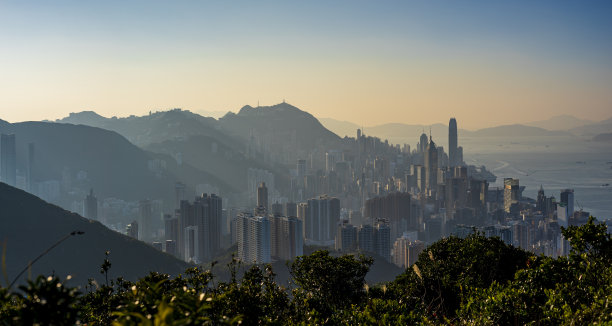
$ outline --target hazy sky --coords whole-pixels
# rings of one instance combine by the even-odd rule
[[[450,116],[456,116],[462,129],[544,119],[557,114],[572,114],[581,118],[599,120],[612,117],[612,2],[608,1],[404,1],[124,1],[0,1],[0,119],[12,121],[55,119],[76,111],[93,110],[105,116],[121,116],[177,107],[197,111],[237,110],[244,105],[271,105],[283,100],[319,116],[351,121],[365,126],[386,122],[423,123],[447,122]]]

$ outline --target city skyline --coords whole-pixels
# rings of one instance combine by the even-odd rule
[[[608,41],[612,28],[608,2],[593,2],[586,6],[565,2],[538,2],[490,3],[474,1],[467,4],[403,3],[391,2],[384,4],[339,2],[331,4],[320,2],[296,5],[273,2],[254,4],[189,3],[175,4],[148,2],[89,4],[61,0],[52,5],[40,2],[0,4],[0,41],[5,49],[0,56],[5,65],[0,81],[0,118],[11,122],[62,118],[70,112],[93,110],[105,116],[142,115],[152,111],[178,107],[193,111],[235,111],[244,105],[271,105],[286,100],[317,116],[350,121],[362,125],[373,125],[398,121],[417,124],[444,123],[453,115],[468,129],[541,120],[561,114],[570,114],[582,119],[601,120],[609,118],[612,105],[612,65],[608,59],[612,53],[612,47]]]

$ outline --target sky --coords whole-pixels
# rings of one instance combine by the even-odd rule
[[[349,121],[366,126],[390,122],[417,124],[446,123],[450,117],[456,117],[462,129],[541,120],[557,115],[568,114],[584,119],[601,120],[612,117],[612,1],[315,1],[62,1],[0,1],[0,118],[11,122],[61,118],[72,112],[93,110],[104,116],[142,115],[152,111],[181,108],[193,111],[236,111],[244,105],[271,105],[285,101],[317,116]]]

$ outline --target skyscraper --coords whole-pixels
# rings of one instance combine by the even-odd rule
[[[298,208],[298,217],[304,222],[305,238],[315,242],[327,242],[334,241],[337,226],[340,216],[340,201],[336,198],[324,196],[319,196],[321,197],[310,199],[305,205],[301,204]]]
[[[364,216],[375,220],[384,218],[388,220],[391,231],[391,238],[394,239],[402,235],[403,231],[414,230],[418,230],[419,226],[419,222],[416,216],[411,216],[411,196],[409,193],[401,192],[395,192],[384,196],[371,198],[367,200],[364,206]]]
[[[425,185],[427,193],[433,196],[437,190],[438,176],[438,152],[435,144],[430,136],[430,141],[427,150],[425,154],[426,184]]]
[[[449,146],[449,165],[451,168],[456,166],[460,164],[458,161],[457,148],[458,144],[457,133],[457,123],[455,118],[451,118],[449,122],[449,138],[448,142]]]
[[[504,178],[504,209],[506,213],[510,213],[513,206],[517,207],[520,199],[519,196],[520,192],[519,183],[519,179],[508,178]]]
[[[164,227],[165,233],[164,231],[165,240],[172,240],[177,241],[178,237],[178,218],[176,215],[170,214],[164,214],[163,219],[164,223]]]
[[[263,207],[267,212],[269,207],[268,200],[268,189],[266,186],[265,182],[261,182],[258,187],[257,190],[257,207]]]
[[[185,245],[189,239],[184,238],[186,235],[185,231],[188,227],[192,232],[197,230],[198,256],[198,261],[202,262],[209,261],[219,252],[221,244],[222,199],[214,194],[208,195],[203,193],[202,196],[196,198],[192,204],[185,200],[181,202],[181,207],[179,211],[178,229],[178,243],[179,257],[187,257],[187,253]],[[194,226],[197,228],[189,228]]]
[[[238,259],[247,263],[267,263],[271,262],[271,251],[270,220],[264,216],[253,216],[247,213],[239,215],[236,220],[236,227],[238,251]]]
[[[374,230],[372,226],[368,224],[360,225],[358,232],[358,246],[361,251],[370,252],[374,252],[375,250]]]
[[[175,194],[176,198],[175,205],[175,209],[180,209],[181,205],[181,201],[185,200],[186,199],[185,195],[185,191],[186,185],[181,182],[176,182],[175,185]]]
[[[2,134],[0,137],[0,181],[12,186],[16,186],[16,142],[14,134]]]
[[[390,261],[391,247],[390,228],[387,223],[383,221],[379,221],[376,225],[374,229],[374,240],[375,250],[376,254],[384,258],[385,260]]]
[[[567,208],[567,213],[569,217],[573,216],[574,210],[574,190],[572,189],[564,189],[562,190],[561,191],[560,202],[565,204]]]
[[[538,192],[536,203],[536,210],[542,212],[542,214],[546,215],[547,213],[547,209],[546,204],[547,200],[544,191],[542,184]]]
[[[396,240],[393,246],[393,263],[399,267],[404,268],[408,268],[417,261],[419,254],[425,249],[425,244],[421,241],[402,236]]]
[[[282,261],[291,260],[296,257],[303,255],[303,222],[295,217],[274,217],[270,219],[271,221],[271,256],[274,258]]]
[[[335,241],[335,249],[341,251],[351,251],[357,249],[358,236],[356,227],[348,223],[348,221],[343,221],[341,225],[338,227],[336,236]]]
[[[98,218],[98,205],[97,198],[95,197],[93,193],[93,189],[90,189],[90,192],[86,197],[84,201],[84,217],[89,218],[87,219],[97,220]]]
[[[140,228],[141,228],[139,240],[146,241],[150,241],[152,234],[152,208],[151,201],[147,199],[148,200],[141,200],[139,203]]]
[[[428,138],[426,134],[424,133],[422,133],[420,137],[420,140],[418,146],[418,152],[422,153],[425,155],[426,152],[428,147]]]

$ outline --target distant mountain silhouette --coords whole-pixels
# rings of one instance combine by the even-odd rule
[[[285,154],[281,151],[307,153],[318,147],[331,148],[342,148],[342,139],[321,125],[317,119],[310,114],[286,103],[256,108],[245,106],[236,114],[229,112],[221,119],[217,120],[180,109],[154,113],[140,117],[132,116],[125,118],[104,118],[91,111],[75,113],[57,122],[89,125],[114,131],[122,135],[135,144],[153,152],[182,157],[184,162],[209,173],[223,180],[235,189],[246,189],[246,174],[249,167],[265,169],[274,173],[277,177],[277,186],[282,187],[283,183],[288,177],[286,168],[277,168],[278,162],[274,158]],[[256,153],[247,154],[247,148],[252,136],[256,137]]]
[[[318,118],[318,119],[324,127],[341,137],[345,137],[346,136],[351,137],[355,137],[357,129],[362,128],[359,125],[348,121],[343,121],[330,118]]]
[[[554,116],[548,119],[538,121],[528,122],[523,125],[542,128],[548,130],[562,130],[566,131],[574,128],[586,125],[595,123],[595,121],[589,120],[580,119],[575,117],[571,115],[557,115],[559,116]]]
[[[109,274],[111,278],[122,276],[129,280],[135,280],[153,271],[168,273],[175,275],[184,271],[188,265],[172,256],[163,253],[144,243],[110,230],[98,222],[89,220],[50,204],[30,194],[0,182],[0,244],[6,244],[6,270],[8,279],[12,280],[33,259],[64,236],[75,230],[85,231],[84,235],[71,236],[32,266],[31,276],[54,274],[63,278],[70,274],[74,278],[68,284],[84,286],[89,278],[95,278],[99,284],[103,283],[104,277],[99,271],[107,250],[110,251],[110,260],[112,264]],[[23,283],[27,278],[27,271],[21,279]]]
[[[245,154],[247,141],[243,139],[233,131],[224,129],[218,120],[175,108],[174,110],[153,113],[142,117],[131,116],[126,118],[105,118],[88,111],[73,113],[57,122],[73,123],[89,125],[116,131],[137,145],[149,151],[175,156],[179,155],[185,163],[207,172],[222,180],[234,189],[246,189],[246,175],[248,167],[262,168],[275,172],[271,164],[264,164],[260,158],[247,158]],[[286,174],[286,169],[284,169],[277,174]],[[279,185],[284,177],[279,176]]]
[[[599,134],[594,137],[593,136],[593,141],[608,142],[612,142],[612,133],[601,133],[603,134]]]
[[[331,148],[342,140],[339,136],[325,128],[314,116],[287,103],[282,103],[271,106],[257,107],[245,106],[236,114],[230,112],[219,120],[220,125],[231,134],[239,136],[247,141],[253,132],[259,139],[268,139],[270,148],[293,147],[298,150],[312,150],[320,145],[326,145]]]
[[[571,133],[564,131],[552,131],[537,127],[534,127],[517,124],[505,125],[481,129],[474,131],[464,131],[463,134],[466,137],[528,137],[551,136],[571,136]]]
[[[219,137],[217,122],[215,119],[202,116],[188,111],[177,109],[172,110],[152,113],[141,117],[133,116],[122,118],[106,118],[90,111],[85,111],[77,113],[71,113],[68,117],[55,121],[62,123],[81,124],[105,129],[114,131],[122,135],[135,144],[139,146],[143,146],[168,140],[185,139],[195,135],[205,135],[217,138],[221,141],[225,142],[231,140],[223,134]]]
[[[448,125],[443,124],[423,125],[396,123],[390,123],[374,126],[364,127],[363,132],[367,135],[375,136],[384,139],[412,139],[416,142],[421,133],[429,134],[431,127],[431,132],[435,139],[442,139],[444,140],[448,138]],[[505,125],[481,129],[473,131],[459,128],[458,133],[460,138],[465,137],[528,137],[551,136],[571,136],[570,132],[554,130],[547,130],[542,128],[516,124],[512,125]],[[339,135],[347,134],[351,137],[355,137],[356,129],[361,127],[349,122],[336,120],[327,118],[322,120],[326,126]],[[354,128],[349,134],[348,128]]]
[[[209,136],[200,135],[190,137],[186,139],[168,140],[148,145],[144,148],[152,152],[161,153],[172,155],[176,153],[181,153],[182,159],[192,165],[205,169],[236,189],[247,190],[247,174],[248,168],[254,168],[265,169],[276,173],[277,177],[277,187],[283,178],[278,178],[286,173],[286,169],[277,169],[272,166],[264,164],[256,160],[246,157],[243,152],[230,147],[223,143],[218,142],[216,138],[209,137]]]
[[[599,134],[604,133],[609,133],[612,129],[612,118],[610,118],[599,122],[579,127],[571,129],[570,131],[578,136],[593,137]]]
[[[27,144],[31,142],[35,143],[35,181],[62,180],[64,171],[68,171],[73,177],[80,171],[86,172],[87,189],[93,188],[101,198],[112,197],[128,200],[153,199],[163,199],[169,204],[175,201],[174,185],[178,181],[183,181],[193,189],[194,185],[200,183],[212,184],[224,190],[231,190],[231,187],[214,175],[199,170],[185,164],[179,166],[171,156],[147,152],[129,142],[122,136],[112,131],[81,125],[39,122],[26,122],[0,126],[0,133],[16,133],[17,149],[17,166],[24,172],[27,159]],[[166,166],[159,171],[151,170],[150,166],[156,160]]]

